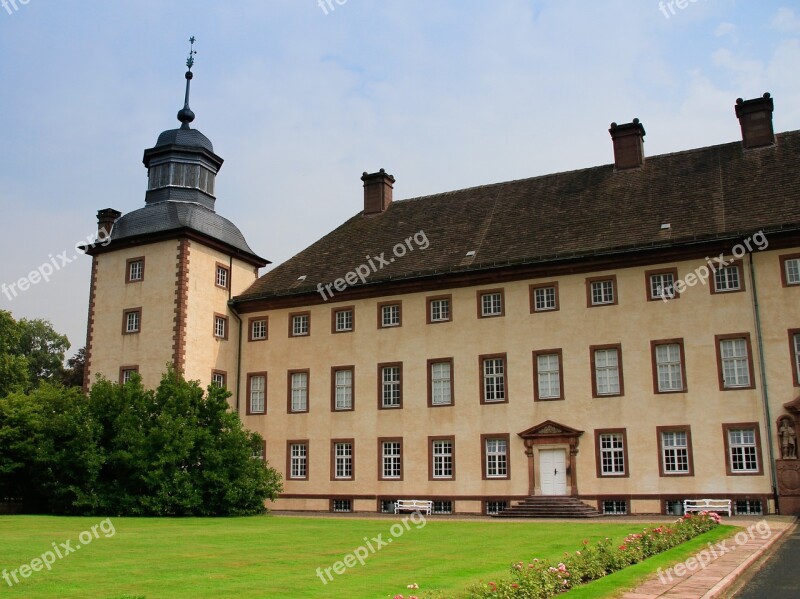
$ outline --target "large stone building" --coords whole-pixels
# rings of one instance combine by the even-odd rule
[[[87,250],[93,259],[88,339],[87,383],[98,374],[123,381],[134,371],[153,387],[169,362],[193,379],[227,386],[246,426],[266,437],[265,458],[285,475],[285,488],[276,509],[384,511],[398,498],[433,499],[437,512],[496,513],[530,496],[558,497],[543,508],[568,510],[578,500],[604,513],[672,513],[681,498],[731,498],[738,513],[799,512],[800,502],[796,441],[800,369],[800,131],[773,134],[770,96],[736,103],[743,141],[644,158],[642,123],[611,124],[614,164],[393,202],[394,177],[382,171],[363,175],[363,209],[313,245],[259,278],[266,261],[252,251],[236,227],[215,212],[214,179],[222,163],[207,138],[192,128],[188,103],[179,114],[181,128],[163,133],[143,157],[150,176],[145,207],[123,215],[109,208],[98,212],[100,242]]]

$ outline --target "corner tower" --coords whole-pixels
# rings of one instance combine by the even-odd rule
[[[235,393],[238,386],[237,363],[240,330],[238,317],[228,306],[228,300],[252,284],[267,261],[254,253],[237,227],[216,212],[215,181],[223,162],[206,136],[190,126],[195,117],[189,106],[195,39],[191,38],[184,105],[177,115],[181,127],[161,132],[155,146],[144,151],[143,162],[149,173],[144,207],[124,214],[109,208],[98,211],[98,240],[83,249],[92,259],[85,388],[99,375],[109,379],[124,381],[137,371],[148,388],[156,386],[168,363],[182,372],[187,379],[197,379],[204,385],[216,380]]]

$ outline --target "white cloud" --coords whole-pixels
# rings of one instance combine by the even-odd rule
[[[800,33],[800,17],[795,13],[793,9],[786,7],[781,7],[772,19],[771,26],[778,31],[790,33]]]

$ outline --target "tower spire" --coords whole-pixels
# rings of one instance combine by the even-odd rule
[[[190,43],[190,51],[186,63],[188,69],[185,75],[186,85],[184,105],[177,115],[178,120],[182,123],[181,129],[190,129],[189,124],[194,120],[195,115],[189,106],[190,86],[191,79],[193,78],[192,68],[194,63],[194,56],[197,52],[193,48],[196,38],[193,36],[189,39]]]

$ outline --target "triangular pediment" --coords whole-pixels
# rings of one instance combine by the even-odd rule
[[[583,434],[584,431],[575,429],[551,420],[547,420],[518,434],[522,439],[537,438],[552,436],[558,436],[577,437]]]

